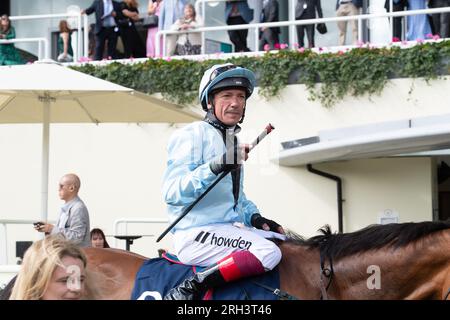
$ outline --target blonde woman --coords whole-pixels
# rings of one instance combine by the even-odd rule
[[[175,55],[193,55],[201,53],[201,33],[179,33],[176,43]],[[197,18],[195,9],[192,4],[186,4],[184,8],[184,16],[176,21],[172,26],[170,30],[184,31],[188,31],[202,26],[203,24],[201,20]]]
[[[79,247],[72,242],[67,240],[62,235],[51,235],[42,240],[37,241],[26,251],[22,265],[11,293],[10,300],[78,300],[86,297],[86,267],[87,261],[86,257]]]

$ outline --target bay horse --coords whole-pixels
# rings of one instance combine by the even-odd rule
[[[283,257],[279,265],[280,283],[281,290],[299,299],[387,299],[391,300],[404,299],[447,299],[450,292],[450,221],[444,222],[429,222],[373,225],[352,233],[333,234],[328,225],[321,229],[321,235],[306,239],[291,232],[288,233],[288,240],[278,243]],[[95,278],[95,289],[89,290],[90,299],[130,299],[136,273],[147,258],[131,252],[115,249],[86,248],[85,252],[88,258],[88,267]]]

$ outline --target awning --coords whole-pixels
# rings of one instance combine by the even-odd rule
[[[298,166],[310,164],[356,159],[363,159],[393,156],[419,156],[426,156],[428,151],[450,149],[450,114],[441,115],[371,124],[367,125],[320,131],[318,136],[289,141],[282,143],[283,149],[280,153],[278,159],[272,159],[284,166]]]

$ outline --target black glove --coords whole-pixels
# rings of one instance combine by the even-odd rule
[[[251,225],[258,229],[260,229],[264,230],[263,225],[266,224],[269,226],[270,230],[271,231],[275,232],[280,233],[279,227],[280,229],[281,225],[272,220],[267,219],[263,217],[259,214],[253,214],[251,218]]]
[[[243,162],[245,155],[245,151],[243,147],[239,146],[235,148],[232,146],[223,154],[217,157],[210,162],[210,168],[212,172],[216,175],[220,174],[226,170],[230,171],[233,169],[238,169]]]

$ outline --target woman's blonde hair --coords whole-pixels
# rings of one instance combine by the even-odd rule
[[[26,251],[23,262],[11,294],[10,300],[40,300],[48,288],[54,271],[59,266],[64,268],[62,258],[69,256],[75,258],[80,259],[86,268],[87,259],[81,248],[72,242],[67,240],[62,235],[53,235],[45,238],[45,239],[34,242],[32,246]]]

